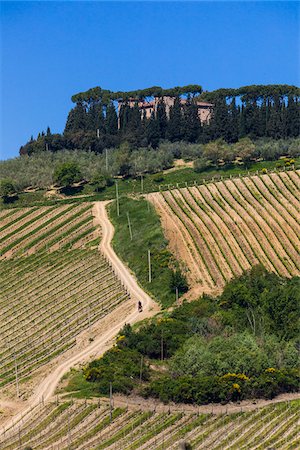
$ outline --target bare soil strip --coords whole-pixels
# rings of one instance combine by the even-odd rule
[[[181,265],[183,264],[183,271],[186,265],[188,269],[187,276],[189,284],[193,286],[199,283],[199,288],[191,294],[189,298],[195,298],[205,292],[211,294],[213,291],[214,283],[201,258],[199,258],[195,245],[189,234],[178,217],[172,213],[172,211],[161,194],[148,194],[147,199],[152,202],[161,219],[162,225],[169,243],[169,247],[172,252]]]
[[[211,252],[202,236],[198,231],[196,227],[192,221],[185,213],[175,200],[170,192],[164,193],[164,197],[168,202],[172,209],[175,213],[180,219],[188,231],[197,246],[197,250],[198,252],[206,263],[210,274],[216,286],[224,286],[224,278],[221,273],[213,257]]]
[[[234,219],[229,213],[227,209],[221,208],[213,196],[218,195],[216,189],[214,192],[214,185],[210,185],[211,190],[206,186],[202,186],[195,191],[196,197],[198,191],[201,197],[213,210],[217,216],[220,223],[224,221],[224,223],[236,242],[236,245],[233,246],[238,257],[244,269],[244,270],[248,270],[251,266],[258,263],[258,260],[255,256],[249,244],[244,237],[243,233],[241,232],[241,228],[239,228],[237,220],[238,216]]]
[[[255,200],[256,205],[258,203],[262,206],[257,207],[256,209],[265,214],[267,213],[267,217],[272,221],[272,229],[282,244],[289,257],[295,265],[295,268],[300,268],[300,257],[298,249],[300,248],[300,240],[294,231],[290,225],[291,221],[294,225],[293,219],[274,197],[268,198],[268,192],[265,192],[263,185],[261,191],[258,191],[252,179],[245,180],[245,183],[249,189],[257,195],[261,195],[260,192],[265,196],[258,202]]]
[[[222,252],[234,275],[241,275],[243,272],[243,268],[235,252],[240,252],[240,248],[236,244],[236,242],[224,221],[222,221],[206,202],[199,192],[196,188],[182,190],[185,197],[192,207],[197,215],[199,215],[206,224],[209,229],[210,229]],[[201,205],[201,209],[199,205]]]
[[[270,228],[252,206],[245,201],[240,192],[232,181],[226,181],[224,184],[229,191],[237,200],[237,210],[254,230],[257,235],[260,239],[265,251],[269,258],[273,263],[277,270],[283,275],[288,277],[289,273],[284,265],[281,260],[280,255],[274,250],[277,249],[276,244],[278,241]],[[283,250],[281,246],[280,250]]]
[[[216,263],[225,281],[226,280],[232,278],[233,273],[228,262],[225,258],[218,244],[215,234],[210,231],[211,223],[209,228],[205,223],[193,210],[190,205],[186,200],[183,194],[182,190],[174,190],[174,197],[179,200],[181,205],[184,205],[184,211],[187,216],[189,216],[192,221],[196,227],[199,233],[201,233],[206,242],[207,246],[212,253],[214,257]]]

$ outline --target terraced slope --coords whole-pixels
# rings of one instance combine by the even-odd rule
[[[1,259],[33,253],[44,250],[54,251],[60,248],[75,248],[87,243],[99,236],[93,223],[93,217],[91,204],[83,203],[77,204],[75,203],[70,205],[39,207],[34,207],[21,209],[17,209],[0,217],[0,251]]]
[[[219,293],[228,280],[241,274],[252,266],[261,263],[268,270],[285,277],[300,275],[300,170],[273,174],[240,178],[188,188],[176,189],[159,193],[149,194],[148,198],[152,201],[160,215],[173,252],[187,266],[190,285],[199,293]]]
[[[3,256],[0,265],[0,283],[1,287],[0,302],[1,313],[0,318],[0,387],[14,381],[17,373],[19,381],[31,374],[34,370],[68,349],[75,345],[78,334],[109,313],[118,305],[128,299],[129,296],[105,258],[91,246],[95,238],[95,227],[93,226],[92,205],[77,205],[46,208],[34,208],[16,211],[0,223],[2,230],[1,241]],[[8,247],[14,251],[8,255]],[[55,250],[57,244],[60,249]]]
[[[1,450],[11,450],[30,446],[36,450],[49,450],[54,448],[74,450],[120,449],[125,450],[147,450],[178,449],[180,441],[184,439],[191,444],[193,449],[228,450],[254,449],[261,450],[268,448],[274,448],[284,450],[299,448],[300,438],[298,423],[300,416],[299,401],[284,402],[251,411],[220,415],[191,413],[182,411],[158,412],[148,410],[117,408],[113,409],[111,417],[108,404],[102,400],[98,401],[65,401],[61,403],[50,403],[43,407],[37,407],[33,413],[29,422],[6,431],[0,441]]]

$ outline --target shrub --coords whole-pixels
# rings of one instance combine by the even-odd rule
[[[15,194],[16,191],[12,181],[9,179],[4,179],[0,181],[0,195],[4,203],[7,203],[11,195]]]
[[[171,290],[175,291],[177,287],[179,294],[180,294],[184,293],[188,291],[188,285],[186,277],[183,274],[179,269],[178,269],[173,272],[172,273],[170,282],[170,286]]]
[[[82,175],[79,166],[74,162],[66,162],[56,167],[54,174],[54,180],[61,186],[66,187],[70,186],[74,183],[79,181],[82,179]]]
[[[99,173],[95,175],[94,176],[90,182],[90,183],[93,187],[95,192],[99,192],[104,190],[105,189],[107,185],[107,181],[104,175],[103,175]]]
[[[206,171],[211,165],[210,161],[207,158],[203,157],[202,158],[196,159],[194,162],[194,171],[198,173],[200,173]]]
[[[162,173],[158,173],[154,175],[153,174],[152,180],[156,183],[160,183],[164,181],[164,178]]]

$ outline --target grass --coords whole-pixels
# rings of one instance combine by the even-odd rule
[[[143,199],[138,200],[122,197],[120,200],[120,214],[118,218],[117,214],[115,202],[109,206],[109,212],[110,218],[115,228],[115,234],[113,240],[113,246],[116,252],[135,274],[140,285],[146,291],[164,307],[169,307],[175,300],[175,295],[170,288],[170,283],[172,271],[170,267],[170,262],[175,265],[171,254],[166,247],[168,243],[163,234],[159,218],[151,204]],[[151,253],[151,266],[152,280],[149,284],[148,259],[148,249]],[[131,242],[130,237],[127,213],[129,214],[133,238]]]
[[[97,387],[97,383],[91,383],[87,381],[84,377],[82,370],[71,369],[62,379],[62,381],[67,381],[67,386],[62,388],[58,388],[58,394],[62,392],[66,393],[65,397],[71,396],[74,398],[82,399],[86,399],[98,397],[102,397],[103,395],[99,393]]]
[[[217,179],[223,176],[225,178],[232,176],[246,175],[263,169],[272,170],[276,168],[278,161],[268,161],[254,162],[247,167],[235,166],[223,168],[212,168],[200,173],[195,172],[192,168],[183,168],[163,174],[163,180],[161,184],[165,190],[168,184],[175,186],[178,182],[181,188],[187,183],[191,186],[194,182],[201,183],[205,180]],[[18,194],[10,203],[4,204],[0,204],[0,209],[15,207],[19,207],[39,205],[46,205],[65,204],[74,202],[107,200],[116,198],[116,189],[115,185],[107,187],[104,191],[97,193],[94,192],[92,186],[86,184],[80,192],[72,190],[66,193],[69,195],[82,195],[82,197],[73,198],[71,197],[61,200],[57,199],[47,199],[45,196],[46,190],[39,190],[35,192],[23,192]],[[142,183],[140,177],[136,179],[130,178],[117,180],[119,193],[120,195],[124,195],[142,193]],[[143,177],[143,191],[145,193],[158,191],[160,184],[154,181],[155,174],[145,174]],[[295,168],[300,168],[300,158],[295,158]]]

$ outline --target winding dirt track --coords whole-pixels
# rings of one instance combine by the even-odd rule
[[[99,356],[112,346],[112,340],[125,323],[133,323],[155,314],[159,309],[157,304],[138,285],[136,280],[129,270],[121,261],[115,253],[111,246],[111,241],[114,234],[114,228],[108,218],[106,210],[106,206],[108,202],[96,202],[94,210],[102,229],[102,240],[100,244],[99,249],[110,261],[114,270],[129,292],[131,296],[133,304],[133,312],[126,316],[120,316],[119,319],[112,328],[90,344],[88,348],[79,352],[63,362],[50,373],[44,379],[36,389],[34,393],[24,404],[24,408],[4,424],[6,430],[11,427],[20,420],[28,420],[35,407],[39,405],[41,401],[45,402],[52,397],[59,382],[63,375],[67,373],[73,366],[88,360],[90,356]],[[141,300],[143,305],[143,313],[139,313],[134,306],[138,300]]]

